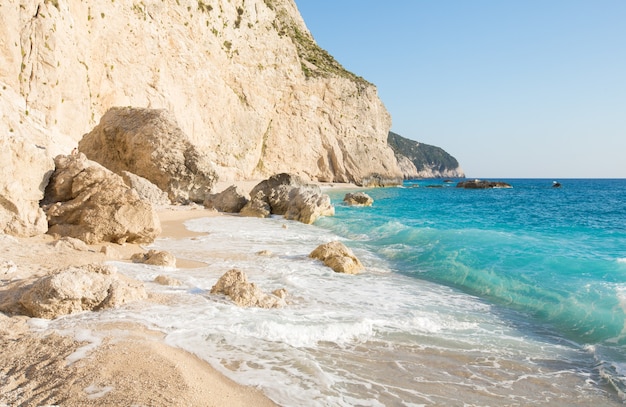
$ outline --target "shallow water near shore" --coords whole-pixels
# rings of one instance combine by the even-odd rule
[[[312,227],[280,218],[260,219],[226,216],[189,220],[185,226],[201,235],[188,239],[159,239],[152,247],[169,251],[181,258],[207,262],[207,267],[165,270],[138,264],[114,263],[120,271],[143,281],[151,290],[175,296],[167,305],[138,305],[92,314],[87,313],[54,320],[49,327],[68,330],[91,318],[141,322],[166,334],[166,342],[196,354],[239,383],[258,387],[281,406],[537,405],[622,405],[626,380],[626,338],[624,331],[626,295],[626,180],[561,180],[562,188],[551,188],[552,180],[507,180],[513,189],[465,190],[437,181],[413,181],[400,188],[367,189],[376,202],[369,208],[341,206],[344,190],[327,189],[336,206],[336,216],[321,219]],[[242,309],[221,297],[208,294],[213,284],[230,268],[242,269],[264,292],[286,287],[291,304],[281,309]],[[307,256],[318,244],[339,238],[367,265],[365,273],[355,276],[337,274]],[[184,282],[181,287],[163,287],[151,282],[159,274],[167,274]],[[256,254],[263,250],[271,251],[270,255]]]

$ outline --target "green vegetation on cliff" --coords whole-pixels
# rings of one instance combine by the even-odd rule
[[[272,10],[276,11],[276,16],[275,27],[280,35],[286,35],[290,37],[297,49],[298,55],[301,61],[301,65],[303,72],[307,78],[320,77],[325,78],[335,76],[346,78],[363,87],[371,85],[367,80],[347,70],[329,53],[318,45],[308,31],[303,27],[299,27],[292,19],[288,12],[282,7],[281,3],[273,0],[264,0],[266,5]]]
[[[389,132],[388,137],[388,144],[397,156],[401,155],[407,157],[415,166],[418,171],[429,169],[435,170],[441,173],[456,169],[460,166],[457,160],[441,148],[411,140],[401,136],[393,132]]]

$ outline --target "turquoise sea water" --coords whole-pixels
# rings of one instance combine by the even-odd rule
[[[520,180],[504,180],[515,187],[509,189],[465,190],[443,182],[444,188],[427,188],[442,185],[440,181],[408,182],[404,188],[392,188],[366,191],[375,199],[374,207],[366,209],[337,206],[337,217],[323,219],[319,224],[353,240],[360,246],[380,254],[391,262],[395,271],[412,277],[446,285],[480,297],[490,302],[525,314],[530,321],[550,327],[563,336],[580,343],[626,345],[625,327],[626,279],[626,180],[565,180],[561,188],[553,188],[550,180]],[[338,200],[342,193],[333,195]]]
[[[169,296],[166,304],[143,303],[106,311],[73,315],[50,322],[44,327],[89,336],[83,327],[90,321],[134,321],[163,332],[167,343],[194,353],[237,382],[259,388],[280,406],[590,406],[622,405],[626,399],[626,180],[560,180],[562,188],[552,188],[552,180],[508,180],[512,189],[467,190],[439,181],[414,181],[399,187],[365,190],[375,201],[372,207],[349,207],[341,204],[346,191],[327,187],[337,212],[309,226],[277,217],[263,219],[222,216],[187,221],[186,227],[202,235],[189,239],[158,239],[151,248],[167,250],[180,258],[207,262],[197,269],[162,269],[152,266],[116,262],[119,271],[142,281],[152,291]],[[211,286],[230,268],[239,268],[264,291],[287,288],[290,303],[279,309],[238,308],[226,298],[210,294]],[[342,240],[364,262],[365,272],[355,276],[338,274],[307,256],[316,246],[332,240]],[[183,282],[179,287],[160,286],[152,281],[158,274],[167,274]]]
[[[323,219],[318,224],[354,241],[355,245],[377,253],[387,259],[394,271],[418,280],[431,281],[476,296],[506,312],[513,312],[511,323],[519,322],[544,335],[561,338],[582,346],[594,346],[598,363],[613,375],[610,379],[622,391],[626,364],[626,179],[579,179],[561,180],[562,188],[552,188],[552,180],[540,179],[502,180],[512,185],[511,189],[471,190],[456,188],[456,184],[437,181],[407,181],[403,188],[367,190],[376,202],[371,209],[337,206],[336,217]],[[342,192],[331,195],[338,201]]]

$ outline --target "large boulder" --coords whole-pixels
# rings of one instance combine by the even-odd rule
[[[2,168],[2,177],[0,177],[0,233],[26,237],[46,233],[48,226],[45,214],[39,206],[39,202],[44,196],[44,190],[55,164],[44,148],[20,138],[2,135],[0,139],[0,161]]]
[[[95,311],[119,306],[134,301],[145,299],[147,295],[142,283],[123,276],[117,273],[114,267],[110,266],[93,264],[80,267],[69,267],[55,274],[44,277],[38,280],[23,294],[19,300],[25,314],[32,317],[52,319],[64,315],[85,311]]]
[[[285,305],[286,290],[282,289],[275,290],[272,294],[267,294],[258,288],[255,283],[250,283],[246,275],[243,271],[236,269],[231,269],[223,275],[211,289],[210,294],[222,294],[227,296],[239,306],[244,307],[277,308]]]
[[[319,218],[323,216],[333,216],[335,212],[331,202],[330,197],[326,194],[321,193],[319,187],[304,186],[292,189],[289,194],[289,205],[287,211],[284,215],[285,219],[298,221],[307,224],[312,224]]]
[[[302,187],[307,185],[303,179],[296,175],[287,173],[281,173],[272,176],[269,178],[257,184],[250,192],[250,197],[255,197],[259,196],[259,193],[262,193],[263,198],[270,206],[272,214],[284,215],[287,211],[289,206],[289,193],[292,189]]]
[[[90,244],[102,242],[129,243],[150,243],[160,234],[161,230],[159,219],[151,204],[141,199],[136,191],[126,186],[121,177],[94,162],[90,161],[82,153],[68,156],[60,155],[55,158],[56,169],[46,189],[46,194],[43,207],[46,212],[49,224],[49,233],[78,238]]]
[[[218,179],[213,164],[206,153],[200,151],[190,142],[187,136],[179,127],[173,115],[168,110],[125,107],[115,107],[108,110],[101,119],[99,124],[79,142],[79,150],[117,174],[128,171],[147,179],[166,192],[173,202],[186,203],[190,201],[202,203]]]
[[[363,266],[359,259],[355,256],[351,250],[342,243],[338,241],[333,241],[319,246],[310,253],[309,257],[321,260],[325,265],[331,268],[336,272],[350,274],[358,274],[363,268]]]
[[[323,194],[319,186],[306,184],[301,178],[295,175],[285,173],[281,173],[273,176],[268,179],[261,182],[254,187],[250,193],[252,199],[249,205],[261,206],[253,201],[260,200],[266,203],[270,208],[270,214],[283,215],[286,219],[295,220],[309,224],[313,223],[321,216],[330,216],[334,215],[334,208],[331,203],[330,197],[326,194]]]
[[[221,212],[234,213],[238,213],[247,204],[249,200],[246,196],[245,192],[235,185],[232,185],[220,193],[208,195],[204,202],[204,206],[209,209],[214,209]]]

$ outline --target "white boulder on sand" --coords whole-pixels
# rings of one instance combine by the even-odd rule
[[[146,299],[147,295],[142,283],[119,274],[114,267],[96,264],[91,264],[80,267],[70,266],[57,273],[39,279],[27,290],[20,296],[19,303],[23,308],[24,314],[32,317],[53,319],[63,315],[86,311],[94,311],[119,306],[134,301]]]

